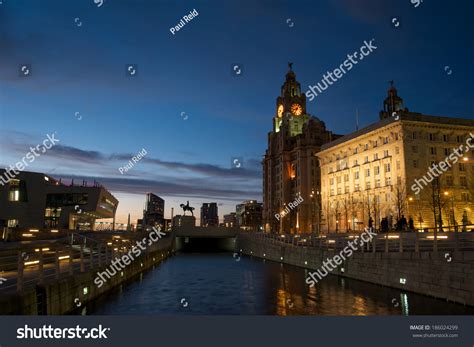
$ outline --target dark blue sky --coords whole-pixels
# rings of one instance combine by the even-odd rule
[[[231,211],[240,200],[252,198],[261,199],[261,168],[259,162],[265,150],[277,98],[290,60],[303,90],[321,80],[323,74],[337,67],[366,40],[375,39],[376,50],[308,105],[308,111],[325,122],[328,128],[337,133],[348,133],[355,129],[355,109],[359,110],[361,127],[376,121],[390,80],[394,81],[409,110],[435,115],[474,118],[472,57],[474,52],[472,15],[474,4],[471,0],[453,2],[426,0],[416,9],[410,0],[244,1],[127,1],[107,0],[98,8],[93,0],[49,1],[0,0],[0,164],[5,167],[22,159],[30,145],[37,145],[49,133],[56,132],[61,144],[30,164],[29,171],[51,172],[53,176],[98,179],[120,199],[119,218],[123,222],[130,211],[134,220],[140,216],[145,192],[151,191],[166,198],[166,212],[186,200],[198,207],[204,200],[221,202],[220,215]],[[117,170],[144,147],[149,154],[124,175]],[[169,30],[194,8],[200,14],[173,36]],[[138,76],[126,77],[125,64],[138,64]],[[244,169],[231,169],[232,156],[244,157]],[[233,77],[230,69],[235,62],[243,65],[243,76]],[[19,77],[19,66],[27,63],[32,71],[30,77]],[[401,24],[397,29],[392,26],[392,17],[398,17]],[[452,72],[449,76],[445,69],[446,65]]]

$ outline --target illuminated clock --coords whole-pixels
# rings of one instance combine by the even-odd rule
[[[298,116],[302,114],[302,109],[301,105],[300,105],[296,103],[291,106],[291,111],[294,115]]]
[[[280,104],[278,107],[277,111],[278,117],[280,117],[281,119],[284,109],[283,105]]]

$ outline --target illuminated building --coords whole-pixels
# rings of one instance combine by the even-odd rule
[[[415,228],[433,228],[440,221],[446,230],[455,224],[474,223],[474,169],[473,150],[463,152],[460,156],[454,155],[453,149],[466,146],[467,141],[474,132],[474,120],[433,116],[411,112],[403,106],[403,100],[397,95],[397,91],[392,85],[384,102],[384,109],[380,113],[380,120],[376,123],[324,145],[319,153],[321,172],[322,213],[325,221],[322,231],[336,231],[359,230],[368,225],[370,217],[375,227],[379,228],[381,219],[386,217],[393,226],[401,215],[413,219]],[[451,164],[450,168],[436,178],[426,174],[432,165],[458,156],[456,160],[448,160]],[[419,189],[419,181],[426,176],[433,180]]]
[[[21,229],[33,228],[38,229],[47,228],[81,230],[95,230],[96,219],[109,218],[114,218],[119,201],[105,188],[95,182],[90,187],[85,180],[79,185],[73,183],[66,185],[50,176],[40,173],[22,171],[6,184],[0,186],[0,227],[17,227]],[[3,168],[0,172],[3,176]]]
[[[324,122],[308,114],[306,110],[306,96],[301,91],[290,63],[290,69],[286,75],[286,79],[281,89],[281,94],[277,97],[272,131],[268,135],[268,145],[263,162],[263,218],[264,228],[266,232],[293,233],[300,232],[304,233],[317,232],[320,224],[319,202],[320,178],[318,161],[315,155],[323,144],[330,142],[338,137],[327,130]],[[279,213],[290,203],[296,200],[300,195],[304,201],[283,218],[278,219],[274,216]]]

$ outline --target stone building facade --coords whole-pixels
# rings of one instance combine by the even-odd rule
[[[342,137],[330,143],[323,145],[318,155],[321,167],[321,204],[324,223],[322,228],[324,232],[359,230],[368,225],[370,218],[375,227],[379,228],[382,218],[386,218],[391,226],[403,215],[408,221],[411,216],[416,228],[421,229],[437,227],[444,230],[454,230],[454,225],[474,223],[474,120],[433,116],[411,112],[403,106],[403,100],[397,95],[397,91],[392,85],[384,102],[384,109],[380,113],[380,121],[365,128]],[[443,169],[434,170],[434,166],[442,165]]]

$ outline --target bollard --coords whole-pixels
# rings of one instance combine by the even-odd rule
[[[84,264],[84,246],[82,243],[80,246],[80,272],[84,272],[85,271]]]
[[[42,284],[44,279],[44,266],[43,251],[41,247],[39,253],[39,257],[38,272],[39,284]]]
[[[18,262],[17,266],[18,270],[17,283],[17,291],[21,291],[23,289],[24,269],[24,265],[23,261],[22,252],[18,252]]]

